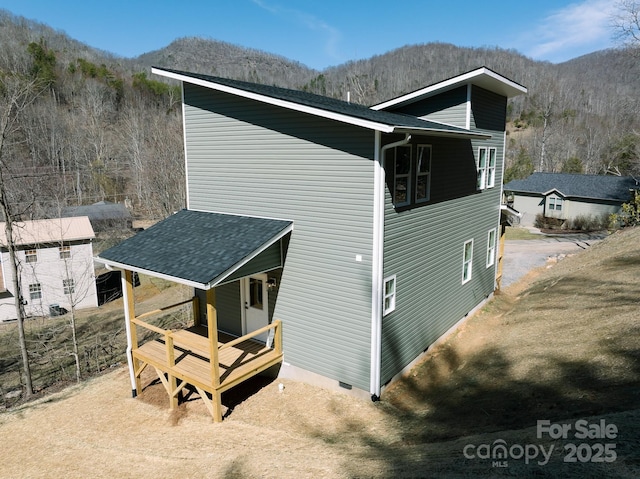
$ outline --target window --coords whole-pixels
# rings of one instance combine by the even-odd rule
[[[388,164],[393,172],[393,178],[392,193],[393,203],[397,206],[402,206],[410,204],[411,194],[410,190],[411,182],[411,146],[400,146],[391,150],[386,154],[391,155]]]
[[[75,291],[75,284],[74,279],[65,279],[67,280],[63,280],[63,284],[64,294],[67,295],[73,294]]]
[[[486,266],[488,267],[493,266],[495,261],[496,245],[496,228],[488,231],[487,252],[487,257]]]
[[[36,284],[31,284],[29,285],[29,289],[30,299],[32,300],[41,299],[42,297],[42,291],[40,283],[34,283]]]
[[[31,249],[29,250],[25,250],[25,257],[26,263],[33,263],[37,262],[37,250],[35,249]]]
[[[415,192],[415,202],[418,203],[428,201],[430,196],[430,182],[431,160],[431,145],[419,145],[417,149],[416,181]]]
[[[395,310],[396,296],[396,276],[394,275],[384,279],[384,295],[383,300],[384,302],[383,315],[386,315],[391,312]]]
[[[478,151],[477,172],[477,189],[480,190],[495,187],[496,156],[497,154],[497,148],[480,147]]]
[[[71,257],[71,250],[69,245],[64,245],[59,247],[59,258],[62,259],[66,259]]]
[[[562,202],[563,202],[562,198],[556,197],[550,197],[549,200],[549,210],[561,211],[562,209]]]
[[[472,239],[464,243],[463,252],[462,284],[467,283],[471,279],[472,273],[472,269],[473,261],[472,263],[473,253],[473,239]]]

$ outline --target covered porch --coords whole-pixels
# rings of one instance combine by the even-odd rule
[[[112,268],[121,269],[128,346],[127,353],[133,396],[142,391],[141,374],[148,367],[153,368],[167,392],[170,407],[175,409],[185,388],[198,392],[216,423],[222,421],[222,393],[256,375],[283,362],[282,321],[270,317],[261,324],[247,321],[239,338],[218,330],[219,321],[216,286],[241,282],[251,276],[282,268],[284,255],[282,240],[291,230],[293,223],[286,221],[197,212],[183,210],[99,255],[97,260]],[[136,315],[134,295],[134,271],[193,287],[193,298]],[[171,329],[153,324],[153,319],[181,306],[192,317],[184,327]],[[249,310],[255,298],[244,298],[249,301],[237,307]],[[268,303],[267,297],[259,300]]]

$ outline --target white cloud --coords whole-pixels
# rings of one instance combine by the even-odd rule
[[[267,11],[273,14],[303,26],[312,31],[318,32],[324,37],[324,53],[334,60],[342,61],[339,52],[339,43],[342,38],[341,32],[324,21],[311,14],[297,10],[284,7],[278,5],[268,4],[263,0],[252,0],[254,4]]]
[[[562,61],[591,51],[611,47],[611,29],[610,20],[616,6],[612,0],[586,0],[578,3],[573,3],[563,8],[554,11],[544,19],[543,23],[534,28],[534,30],[527,35],[529,42],[523,49],[527,55],[535,59],[555,61]]]

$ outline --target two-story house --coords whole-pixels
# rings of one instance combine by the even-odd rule
[[[281,348],[279,375],[378,398],[383,387],[421,355],[427,348],[490,297],[495,287],[507,99],[527,92],[524,87],[487,68],[478,69],[369,108],[303,92],[157,67],[153,73],[182,82],[188,208],[101,254],[98,259],[110,267],[158,276],[194,287],[197,322],[215,321],[217,329],[236,337],[260,330],[259,338],[270,344],[275,320],[281,325],[273,347]],[[159,349],[156,360],[150,352],[144,357],[133,336],[132,388],[139,389],[139,372],[146,362],[193,385],[174,359],[167,366]],[[213,403],[224,385],[226,371],[213,368]],[[214,363],[227,347],[209,348]],[[127,315],[139,326],[130,298]],[[165,385],[172,398],[178,389]],[[181,339],[168,332],[167,342]]]
[[[92,241],[95,236],[88,218],[86,216],[17,222],[13,223],[13,232],[22,296],[22,303],[26,316],[31,317],[57,315],[73,307],[77,309],[92,307],[97,307],[97,298],[93,262],[93,250]],[[0,321],[13,320],[17,318],[13,269],[11,265],[4,223],[0,223],[1,290],[0,295]]]

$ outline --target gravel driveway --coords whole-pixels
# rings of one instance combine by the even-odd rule
[[[527,240],[510,240],[505,242],[502,287],[506,287],[512,284],[533,269],[543,266],[550,260],[559,260],[570,254],[574,254],[587,248],[606,237],[607,233],[585,233],[583,234],[549,235],[540,234],[541,239]]]

